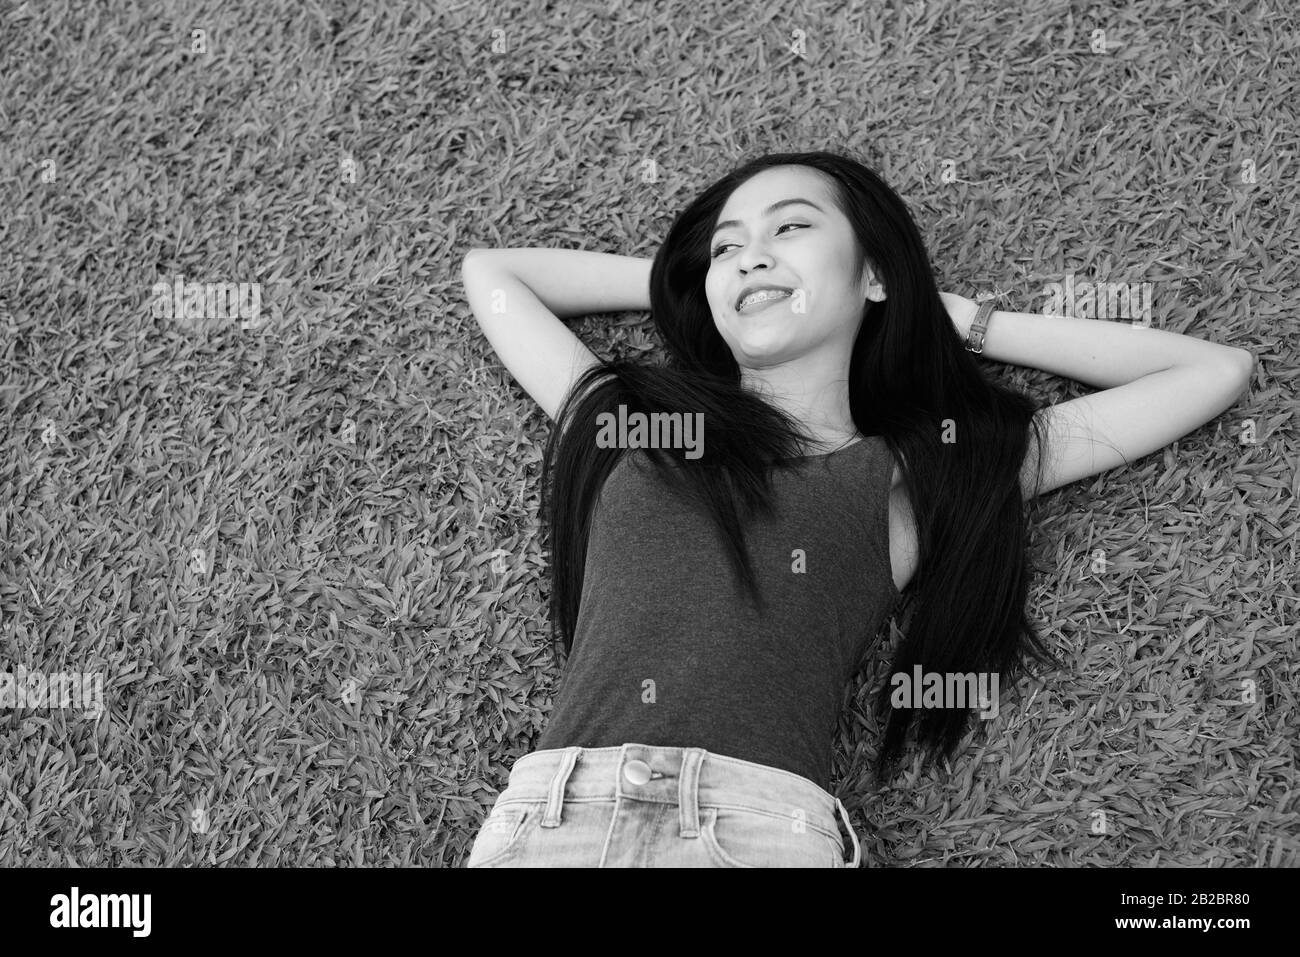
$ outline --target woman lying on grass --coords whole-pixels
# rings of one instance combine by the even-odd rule
[[[676,220],[654,260],[547,249],[473,250],[462,269],[469,304],[504,365],[556,423],[545,452],[542,506],[552,553],[551,619],[569,655],[562,686],[536,751],[519,759],[473,847],[468,866],[846,866],[841,816],[858,866],[861,851],[843,807],[828,789],[833,740],[845,687],[906,588],[910,614],[890,674],[993,675],[1006,688],[1027,656],[1049,660],[1028,619],[1025,500],[1157,451],[1228,409],[1247,386],[1254,359],[1244,350],[1130,324],[1002,312],[938,291],[921,236],[900,198],[872,171],[841,154],[768,154],[709,186]],[[930,756],[950,756],[967,730],[973,700],[921,708],[920,689],[899,708],[893,681],[878,699],[886,723],[877,770],[892,774],[912,726]],[[670,357],[665,368],[597,359],[560,321],[571,316],[649,308]],[[984,356],[1078,380],[1103,391],[1047,407],[986,378],[975,356],[985,324]],[[700,422],[702,443],[665,427]]]

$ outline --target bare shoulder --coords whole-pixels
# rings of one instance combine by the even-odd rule
[[[918,562],[917,532],[910,496],[900,467],[894,462],[891,483],[889,513],[889,546],[892,576],[897,589],[901,592],[914,576]]]

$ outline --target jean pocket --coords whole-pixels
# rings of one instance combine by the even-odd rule
[[[525,825],[534,814],[535,809],[533,805],[511,803],[503,805],[497,804],[484,822],[475,840],[466,864],[467,868],[486,867],[491,866],[503,860],[520,845],[526,831]]]
[[[722,867],[801,867],[828,868],[844,867],[842,841],[799,815],[786,816],[732,807],[701,807],[701,841],[713,859]]]

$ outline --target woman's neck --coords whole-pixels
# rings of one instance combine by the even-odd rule
[[[806,383],[818,380],[810,370],[790,367],[762,371],[746,370],[742,380],[752,390],[802,424],[809,437],[803,454],[812,455],[833,451],[861,437],[852,418],[847,390],[847,369],[842,376],[827,374],[825,386],[809,390]]]
[[[804,455],[819,455],[835,451],[865,437],[855,428],[848,431],[841,430],[833,433],[828,431],[815,433],[812,441],[805,444]]]

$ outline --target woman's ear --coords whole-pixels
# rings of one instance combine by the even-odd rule
[[[865,262],[863,267],[862,288],[862,294],[864,298],[875,302],[881,302],[887,298],[883,283],[881,283],[874,268],[870,262]]]

